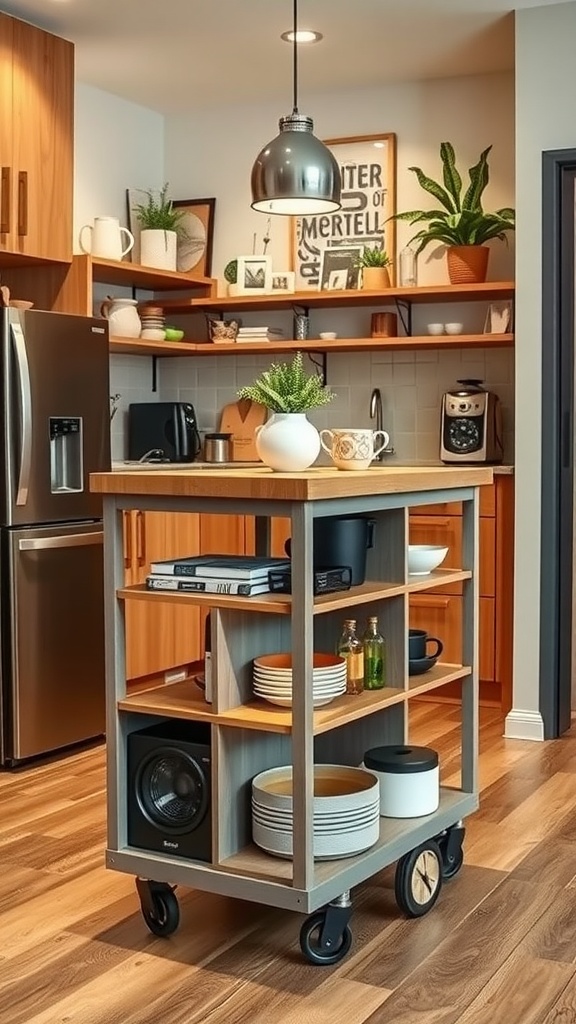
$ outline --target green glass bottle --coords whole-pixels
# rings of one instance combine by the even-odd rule
[[[368,621],[368,625],[362,640],[364,655],[364,688],[368,690],[377,690],[386,687],[386,645],[384,637],[379,633],[377,617],[370,617]]]

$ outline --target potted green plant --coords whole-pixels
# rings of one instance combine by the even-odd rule
[[[320,451],[320,440],[318,432],[305,415],[308,410],[328,404],[337,396],[323,383],[323,377],[315,372],[309,375],[304,371],[302,353],[297,351],[291,363],[273,364],[250,385],[238,390],[238,398],[249,399],[266,407],[273,413],[265,424],[256,428],[256,448],[260,459],[273,470],[288,472],[297,472],[308,468],[316,459]]]
[[[442,209],[408,211],[394,215],[392,219],[409,221],[412,225],[422,223],[428,224],[415,234],[409,242],[417,243],[416,254],[433,242],[443,242],[447,247],[447,260],[449,277],[452,284],[480,282],[486,279],[489,251],[485,243],[495,238],[507,241],[506,232],[515,230],[515,210],[509,207],[501,208],[492,213],[485,212],[482,205],[482,196],[489,181],[488,155],[492,146],[487,147],[480,155],[478,162],[469,171],[469,184],[462,196],[462,178],[456,167],[455,151],[451,143],[443,142],[440,147],[444,186],[428,177],[418,166],[408,168],[416,175],[420,186],[441,204]]]
[[[227,283],[228,288],[227,288],[229,297],[237,294],[237,276],[238,262],[236,258],[227,263],[224,269],[224,277]]]
[[[168,198],[168,182],[159,190],[143,190],[146,201],[135,206],[134,210],[141,227],[140,243],[141,247],[140,261],[142,265],[173,271],[177,268],[177,240],[186,234],[182,223],[184,215],[183,211],[174,209],[172,200]]]
[[[365,246],[362,253],[358,258],[357,264],[362,270],[362,288],[369,290],[381,290],[390,288],[391,284],[388,268],[392,265],[392,261],[385,250],[380,246],[370,247]]]

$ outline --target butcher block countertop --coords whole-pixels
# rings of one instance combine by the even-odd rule
[[[295,501],[309,501],[389,493],[402,493],[493,484],[493,468],[489,466],[468,467],[436,466],[376,466],[364,471],[341,471],[334,468],[314,467],[299,473],[283,473],[273,471],[266,467],[238,469],[156,469],[148,471],[117,471],[90,475],[91,491],[103,494],[255,499]]]

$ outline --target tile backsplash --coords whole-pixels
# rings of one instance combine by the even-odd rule
[[[372,388],[379,387],[382,397],[384,429],[389,433],[396,454],[385,457],[393,462],[438,460],[441,397],[462,378],[477,378],[499,395],[503,406],[505,461],[514,461],[514,348],[468,347],[443,348],[441,338],[437,347],[399,351],[355,351],[351,339],[349,352],[327,352],[327,381],[338,397],[327,407],[311,411],[309,418],[319,428],[330,426],[370,426],[369,406]],[[121,393],[120,406],[112,425],[113,458],[125,458],[126,446],[127,407],[130,401],[189,401],[195,406],[201,432],[218,429],[221,409],[237,398],[237,389],[249,383],[273,361],[282,361],[282,354],[268,354],[264,343],[262,353],[158,359],[158,391],[152,392],[152,359],[130,356],[114,356],[111,362],[111,393]],[[412,306],[412,335],[426,335],[428,322],[462,322],[464,334],[481,333],[488,308],[485,303],[417,305]],[[369,337],[372,308],[312,309],[310,338],[317,337],[320,331],[337,330],[339,338]],[[243,315],[243,325],[263,324],[282,327],[287,338],[292,337],[292,312],[253,312]],[[205,338],[205,322],[203,317],[182,317],[177,325],[185,327],[188,337]],[[312,353],[307,366],[314,369]],[[399,333],[404,333],[399,315]]]

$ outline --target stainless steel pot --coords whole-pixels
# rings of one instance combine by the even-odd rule
[[[204,444],[204,459],[206,462],[219,463],[223,463],[232,461],[232,434],[228,433],[211,433],[205,435]]]

